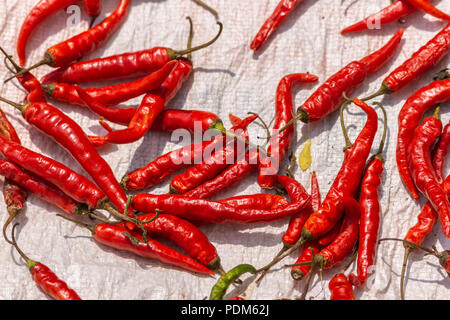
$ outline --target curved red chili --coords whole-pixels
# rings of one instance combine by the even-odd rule
[[[444,79],[446,80],[436,81],[420,89],[407,99],[398,116],[399,126],[397,138],[396,158],[398,171],[405,185],[411,193],[416,201],[419,197],[417,190],[413,182],[408,166],[408,156],[411,142],[414,130],[419,124],[421,119],[426,111],[432,108],[438,104],[447,101],[450,97],[450,79]]]
[[[296,7],[302,0],[281,0],[271,15],[264,23],[253,40],[250,46],[251,50],[257,51],[267,40],[270,36],[279,26],[285,19]]]
[[[290,147],[294,134],[294,126],[290,126],[285,130],[271,139],[267,150],[267,154],[269,157],[264,158],[259,166],[258,183],[262,188],[271,188],[275,185],[276,181],[277,170],[283,161]],[[317,81],[318,77],[314,75],[301,73],[287,75],[282,78],[277,88],[276,97],[275,117],[273,129],[273,132],[277,132],[293,119],[294,115],[293,106],[294,108],[294,103],[292,93],[293,86],[298,83],[312,83]]]
[[[444,129],[435,148],[434,147],[433,153],[432,164],[439,182],[439,183],[443,183],[444,180],[443,171],[445,165],[445,161],[447,157],[449,151],[450,143],[450,122],[444,128]]]
[[[194,225],[188,221],[172,215],[160,214],[156,217],[155,213],[154,214],[142,215],[137,218],[141,221],[148,221],[153,220],[152,222],[144,223],[143,226],[150,235],[156,235],[161,236],[172,242],[184,250],[187,254],[212,270],[216,270],[220,265],[220,259],[216,249],[203,232]]]
[[[434,116],[426,118],[423,123],[414,130],[414,135],[411,143],[410,152],[408,158],[411,174],[417,188],[422,194],[424,194],[438,214],[440,219],[443,231],[446,237],[450,237],[450,204],[447,196],[444,190],[440,184],[433,168],[430,155],[432,146],[442,133],[442,123],[438,118],[438,109]]]
[[[36,284],[47,294],[54,299],[59,300],[82,300],[79,296],[73,289],[69,288],[67,284],[56,276],[56,274],[50,270],[47,266],[39,262],[29,259],[21,250],[18,246],[15,239],[14,235],[15,227],[19,224],[15,224],[12,230],[12,241],[13,245],[18,252],[27,264],[30,272]]]
[[[158,47],[131,53],[125,53],[108,57],[93,59],[93,60],[77,62],[65,67],[60,68],[45,76],[41,79],[43,83],[57,82],[70,84],[119,79],[131,77],[144,76],[156,71],[172,60],[180,58],[182,56],[206,47],[212,44],[220,37],[223,27],[221,23],[217,22],[220,28],[218,33],[213,39],[206,43],[195,47],[177,51],[169,48],[162,47]],[[185,60],[181,59],[180,63]]]
[[[320,247],[316,241],[311,241],[313,242],[309,242],[303,246],[302,251],[299,257],[296,261],[295,264],[297,264],[307,262],[312,262],[313,254],[315,255],[319,253],[320,249]],[[305,265],[301,266],[293,266],[291,270],[291,275],[294,280],[299,280],[303,279],[303,277],[307,275],[311,268],[311,266],[309,265]]]
[[[391,3],[388,7],[384,8],[378,12],[369,16],[361,21],[342,30],[341,33],[342,34],[357,32],[370,29],[370,25],[382,25],[397,21],[417,11],[415,7],[409,4],[407,0],[399,0]]]
[[[353,289],[352,285],[345,275],[342,272],[331,279],[328,286],[331,293],[330,300],[356,300],[354,296]]]
[[[229,198],[221,200],[217,200],[217,202],[227,204],[235,207],[241,209],[259,209],[264,210],[277,209],[286,207],[291,203],[283,197],[279,195],[273,194],[253,194],[251,195],[246,195],[236,196]]]
[[[68,65],[70,63],[92,52],[105,43],[115,32],[120,26],[125,19],[130,5],[130,0],[120,0],[119,5],[113,13],[100,23],[94,27],[69,39],[62,42],[47,49],[42,60],[24,71],[29,71],[40,66],[45,64],[55,68]],[[20,75],[20,73],[15,75],[16,76]]]
[[[19,59],[20,65],[23,66],[26,61],[26,48],[28,40],[32,33],[37,27],[39,24],[58,11],[63,9],[78,2],[78,0],[40,0],[30,11],[22,24],[17,41],[17,52]]]
[[[278,220],[294,214],[300,211],[306,207],[310,206],[310,197],[302,186],[296,181],[286,176],[279,176],[278,181],[288,192],[291,195],[292,203],[286,207],[282,208],[268,210],[252,209],[239,209],[229,205],[217,202],[200,199],[193,199],[180,195],[155,195],[142,193],[133,197],[132,204],[135,209],[142,212],[152,212],[157,209],[162,213],[166,213],[178,216],[185,219],[207,223],[220,223],[231,222],[247,224]]]
[[[98,88],[91,88],[85,89],[86,93],[90,95],[95,101],[105,106],[114,106],[144,94],[152,90],[158,89],[163,83],[178,63],[177,61],[171,61],[160,69],[142,78],[132,81],[115,85]],[[54,99],[71,104],[86,107],[85,103],[78,94],[75,86],[63,83],[55,83],[47,85],[42,85],[45,92]],[[126,120],[125,118],[121,118],[123,124]],[[99,112],[93,111],[101,115],[103,115]],[[136,110],[134,109],[133,115]]]

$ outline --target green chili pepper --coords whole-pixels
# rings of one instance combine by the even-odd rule
[[[223,300],[223,296],[225,295],[226,291],[232,282],[233,282],[243,274],[247,272],[254,273],[257,271],[252,265],[246,264],[241,264],[232,269],[227,273],[220,277],[216,284],[214,286],[211,291],[209,300]]]

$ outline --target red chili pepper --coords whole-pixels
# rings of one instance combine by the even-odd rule
[[[387,134],[387,115],[383,106],[378,104],[383,111],[384,119],[384,129],[383,134],[378,152],[372,158],[367,165],[365,173],[361,183],[361,191],[359,201],[361,208],[360,228],[359,235],[358,248],[357,275],[350,274],[349,279],[352,285],[359,287],[365,284],[370,272],[374,272],[370,268],[374,266],[377,247],[380,222],[380,207],[378,190],[381,184],[381,179],[384,169],[384,159],[382,155]]]
[[[368,74],[376,71],[384,65],[394,54],[401,40],[404,30],[400,29],[390,40],[386,45],[377,51],[359,61],[354,61],[329,78],[326,82],[313,93],[304,104],[297,109],[297,115],[285,127],[290,125],[295,121],[300,120],[306,123],[317,121],[334,111],[344,102],[343,94],[349,95],[364,81]]]
[[[431,15],[437,18],[445,20],[450,20],[450,16],[435,7],[430,3],[426,0],[407,0],[407,1],[418,9]]]
[[[78,84],[82,83],[109,80],[120,79],[147,75],[159,69],[172,60],[180,58],[182,56],[209,46],[215,42],[220,37],[223,27],[221,23],[217,22],[220,29],[216,36],[210,41],[201,45],[183,50],[175,50],[163,47],[157,47],[150,49],[131,53],[127,53],[85,61],[77,62],[65,67],[56,70],[42,78],[42,83],[47,83],[54,82]]]
[[[153,220],[152,222],[144,223],[143,226],[150,235],[156,235],[161,236],[177,245],[187,253],[191,257],[195,259],[212,270],[217,270],[220,266],[220,259],[216,249],[203,232],[190,222],[172,215],[162,214],[150,214],[137,217],[141,221],[148,221]]]
[[[271,140],[267,150],[267,155],[270,157],[265,157],[259,166],[258,183],[262,188],[271,188],[275,185],[276,181],[277,170],[283,161],[290,147],[294,134],[294,127],[290,126],[278,135],[274,136]],[[301,73],[287,75],[282,78],[277,88],[276,99],[275,116],[273,132],[277,132],[293,119],[294,115],[293,107],[294,103],[292,93],[293,86],[298,83],[310,83],[318,81],[318,77],[314,75]]]
[[[314,171],[311,177],[311,201],[312,209],[316,212],[319,208],[321,204],[321,198],[320,189],[318,181],[316,172]]]
[[[354,296],[352,285],[345,275],[343,273],[339,273],[341,274],[338,274],[334,277],[332,279],[329,283],[329,289],[331,293],[330,301],[331,300],[356,300]]]
[[[365,100],[371,99],[384,94],[390,94],[398,91],[404,87],[422,76],[426,72],[438,64],[448,52],[450,48],[450,23],[425,45],[413,54],[411,58],[405,61],[402,65],[398,67],[385,78],[380,89],[375,93],[364,99]]]
[[[172,132],[178,129],[185,129],[192,133],[193,133],[197,130],[201,130],[201,132],[204,132],[211,128],[215,121],[219,120],[219,116],[214,113],[205,111],[197,110],[189,110],[169,109],[165,109],[157,118],[153,124],[151,128],[152,131]]]
[[[296,264],[307,262],[312,262],[313,254],[315,255],[319,253],[320,249],[320,247],[316,241],[312,241],[303,246],[302,251],[300,256],[295,263]],[[303,277],[307,275],[311,268],[311,266],[309,265],[305,265],[301,266],[293,266],[291,270],[291,275],[294,280],[299,280],[303,279]]]
[[[82,300],[79,296],[73,289],[69,288],[67,284],[56,276],[47,266],[39,262],[29,259],[21,250],[18,246],[15,239],[14,234],[15,229],[18,224],[15,224],[12,230],[12,241],[13,245],[24,260],[27,264],[30,272],[36,284],[47,294],[54,299],[59,300]]]
[[[202,159],[205,149],[214,143],[214,139],[200,143],[188,145],[165,154],[159,157],[146,165],[127,174],[123,177],[121,183],[125,190],[140,190],[153,187],[168,178],[174,173],[195,163]]]
[[[235,159],[235,157],[239,152],[236,147],[235,140],[229,138],[225,135],[220,135],[215,138],[215,145],[224,146],[219,149],[220,150],[214,149],[214,153],[203,161],[186,170],[184,173],[178,175],[172,179],[170,186],[170,192],[173,194],[183,194],[199,186],[205,182],[212,179],[222,172],[230,163],[230,159]],[[241,124],[232,128],[230,132],[244,138],[245,133],[244,129],[253,121],[257,119],[258,115],[255,114],[243,120]]]
[[[0,152],[4,157],[25,169],[60,188],[64,193],[79,202],[87,204],[91,208],[96,208],[105,199],[105,194],[96,187],[90,180],[70,169],[64,165],[56,161],[45,156],[30,150],[18,144],[6,140],[0,136]]]
[[[178,61],[172,61],[167,64],[157,71],[142,78],[132,81],[115,85],[98,88],[93,88],[85,89],[86,93],[88,94],[98,103],[105,106],[114,106],[144,94],[152,90],[159,88],[171,72],[177,65]],[[75,86],[63,83],[55,83],[47,85],[41,85],[46,93],[53,98],[59,101],[68,103],[73,105],[86,106],[84,101],[80,97]],[[124,123],[127,119],[121,117],[120,120]],[[107,118],[103,113],[93,111]],[[133,116],[136,111],[133,107]],[[117,111],[115,112],[122,114]]]
[[[333,242],[335,238],[339,235],[341,228],[343,219],[341,219],[333,228],[333,229],[316,241],[322,247],[324,247],[328,245]]]
[[[207,223],[220,223],[231,222],[247,224],[278,220],[294,214],[300,211],[306,207],[310,206],[310,197],[301,185],[296,181],[286,176],[278,176],[278,182],[283,185],[290,195],[292,203],[286,207],[271,210],[249,209],[239,209],[229,205],[217,202],[200,199],[193,199],[180,195],[155,195],[142,193],[133,197],[132,204],[135,209],[142,212],[152,212],[157,209],[162,213],[172,214],[185,219]]]
[[[10,102],[7,102],[13,105],[20,110],[26,121],[53,139],[61,146],[69,152],[86,171],[113,204],[117,207],[120,212],[124,211],[127,201],[127,196],[116,179],[111,168],[105,160],[101,157],[79,125],[69,117],[55,107],[45,103],[33,103],[28,105],[22,106]],[[97,198],[96,201],[88,203],[91,207],[99,202]],[[89,198],[95,195],[88,192],[86,196]],[[64,186],[57,185],[63,190]],[[32,170],[32,168],[27,168],[27,170]],[[39,174],[37,171],[33,173]],[[4,101],[7,100],[0,98]]]
[[[227,204],[235,207],[241,209],[262,209],[260,210],[280,209],[286,207],[291,203],[283,197],[279,195],[269,194],[253,194],[251,195],[245,195],[237,196],[221,200],[217,200],[217,202]]]
[[[183,269],[202,274],[214,274],[213,272],[192,258],[181,253],[172,248],[167,246],[156,240],[148,238],[144,239],[142,235],[136,231],[131,231],[123,226],[100,223],[95,225],[87,225],[74,220],[63,217],[67,220],[71,221],[86,228],[91,231],[94,239],[102,244],[112,248],[133,253],[141,257],[153,259],[172,265],[177,266]]]
[[[21,67],[25,64],[26,60],[26,48],[28,40],[32,33],[37,27],[39,24],[58,11],[63,9],[78,2],[78,0],[40,0],[32,9],[27,16],[21,27],[17,42],[17,51]]]
[[[257,51],[266,41],[270,36],[281,24],[285,19],[296,7],[302,0],[281,0],[270,17],[266,20],[261,28],[253,40],[250,46],[251,50]]]
[[[439,107],[434,115],[425,119],[423,124],[417,127],[414,131],[414,135],[411,142],[410,152],[408,158],[411,174],[417,188],[422,194],[424,194],[438,214],[440,218],[442,228],[446,237],[450,237],[450,204],[446,194],[439,182],[432,164],[430,155],[432,146],[442,133],[442,123],[438,118]]]
[[[450,122],[444,128],[443,132],[436,146],[433,151],[432,165],[435,170],[436,176],[438,179],[439,183],[443,183],[444,180],[443,171],[445,164],[445,160],[448,154],[450,145]]]
[[[31,67],[20,72],[11,78],[6,80],[7,81],[26,72],[45,64],[55,68],[66,66],[70,63],[92,52],[107,42],[110,38],[120,26],[125,19],[130,5],[130,0],[120,0],[119,5],[113,13],[100,23],[94,27],[86,31],[60,43],[47,49],[42,60]],[[25,61],[24,53],[21,49],[18,53],[21,61]]]
[[[408,166],[408,156],[411,142],[414,130],[418,125],[425,112],[440,103],[442,103],[450,99],[450,79],[446,79],[441,81],[436,81],[420,89],[407,99],[398,116],[399,122],[399,127],[397,139],[396,159],[399,172],[402,179],[405,185],[411,193],[416,201],[419,197],[417,190],[413,182]]]
[[[11,162],[0,159],[0,175],[12,181],[24,189],[35,195],[46,202],[57,206],[65,212],[72,215],[85,215],[89,210],[85,204],[78,203],[54,185],[32,173],[28,172]]]
[[[409,4],[407,0],[397,0],[399,1],[392,2],[389,6],[357,23],[342,30],[340,34],[344,34],[353,32],[357,32],[370,29],[370,26],[379,26],[393,22],[401,19],[417,11],[417,10],[413,5]]]
[[[257,168],[258,164],[259,152],[252,149],[244,156],[228,167],[218,175],[211,180],[207,181],[183,194],[187,197],[196,198],[208,198],[226,189],[230,188],[241,181]]]

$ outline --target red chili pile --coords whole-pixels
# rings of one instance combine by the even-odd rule
[[[94,24],[102,9],[102,1],[83,1],[85,13],[92,19],[89,29],[47,49],[42,60],[26,69],[27,43],[37,26],[57,12],[79,1],[39,0],[23,22],[17,42],[18,61],[1,47],[6,67],[12,74],[5,82],[16,79],[27,93],[25,105],[0,97],[0,101],[20,111],[28,126],[39,130],[72,155],[87,176],[50,157],[25,147],[4,112],[0,110],[0,175],[4,176],[3,192],[8,216],[2,234],[26,262],[36,284],[53,299],[74,300],[81,298],[42,263],[30,259],[19,247],[15,238],[16,222],[9,233],[8,227],[24,211],[28,195],[33,195],[61,209],[62,217],[90,231],[93,239],[105,246],[162,262],[198,274],[221,275],[211,294],[211,299],[222,299],[228,287],[246,272],[259,275],[255,280],[258,284],[274,265],[298,250],[298,260],[290,266],[292,278],[297,281],[304,280],[303,294],[296,299],[306,299],[310,283],[317,272],[340,269],[328,285],[331,300],[355,300],[354,288],[360,291],[373,273],[379,241],[402,241],[406,249],[401,280],[401,298],[404,299],[404,278],[409,254],[422,250],[436,257],[445,270],[450,273],[449,253],[422,247],[424,240],[438,221],[446,237],[450,237],[450,181],[443,171],[450,144],[450,123],[444,128],[439,116],[440,105],[450,98],[450,75],[441,71],[434,82],[414,93],[405,103],[400,113],[396,156],[400,176],[416,201],[422,194],[428,201],[404,240],[393,238],[379,239],[381,212],[379,193],[384,172],[384,151],[388,133],[387,113],[381,103],[366,104],[377,96],[396,93],[434,67],[450,51],[450,24],[384,79],[380,90],[363,98],[348,98],[352,93],[394,56],[405,31],[400,28],[384,46],[365,57],[349,63],[322,83],[303,104],[294,110],[293,88],[297,84],[317,83],[320,78],[308,73],[295,73],[283,76],[276,90],[275,117],[271,131],[258,114],[250,114],[243,118],[230,114],[231,129],[227,129],[216,114],[203,110],[182,110],[166,108],[194,72],[191,53],[209,47],[220,38],[224,26],[218,21],[218,32],[209,42],[193,47],[193,24],[189,16],[190,32],[185,50],[160,47],[80,61],[108,42],[120,29],[132,4],[130,0],[119,0],[115,10],[102,21]],[[297,120],[307,123],[319,121],[339,109],[344,142],[342,166],[322,201],[316,173],[312,174],[310,194],[295,178],[292,167],[279,170],[291,149]],[[205,224],[228,223],[250,224],[265,223],[289,218],[289,223],[282,237],[283,248],[269,263],[258,269],[249,265],[240,265],[227,272],[223,270],[219,253],[201,229]],[[215,131],[215,135],[206,140],[182,147],[161,155],[141,168],[135,169],[119,179],[96,149],[109,144],[128,144],[137,141],[150,131],[171,132],[181,128],[190,133]],[[450,17],[424,0],[397,0],[385,9],[344,30],[342,34],[368,29],[375,18],[383,25],[401,19],[419,10],[448,21]],[[108,132],[102,136],[89,136],[81,126],[48,100],[88,109],[100,117],[99,124]],[[251,49],[257,51],[301,1],[282,0],[251,43]],[[248,178],[252,172],[257,172],[257,182],[264,192],[216,200],[210,199]],[[366,115],[366,123],[353,143],[348,136],[343,112],[353,104]],[[264,146],[252,143],[247,128],[257,121],[265,125],[268,137]],[[45,64],[56,69],[39,80],[33,75],[32,70]],[[168,194],[152,194],[147,190],[170,179]],[[81,88],[82,83],[116,80],[116,84],[97,88]],[[119,109],[116,105],[142,96],[140,106]],[[374,140],[381,130],[377,152],[371,155]],[[378,128],[379,118],[376,108],[382,112],[383,129]],[[195,1],[217,16],[217,12],[200,1]],[[426,112],[433,109],[435,114],[421,121]],[[114,131],[108,121],[124,127]],[[346,272],[355,262],[355,273]]]

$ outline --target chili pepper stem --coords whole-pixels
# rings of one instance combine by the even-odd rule
[[[312,258],[311,256],[312,263],[309,271],[306,278],[304,288],[301,296],[300,296],[299,300],[304,300],[306,299],[306,295],[309,289],[309,288],[312,278],[314,271],[316,265],[315,256],[314,250],[310,249],[312,253]]]
[[[56,216],[60,217],[71,222],[83,227],[91,231],[93,235],[94,233],[95,235],[95,226],[92,226],[81,222],[75,219],[69,218],[64,216],[60,214],[56,214]]]
[[[384,126],[383,133],[379,147],[377,154],[374,156],[377,157],[381,160],[384,161],[382,155],[384,148],[387,136],[387,128],[388,130],[387,121],[387,113],[383,105],[379,102],[375,102],[372,104],[379,106],[383,113],[384,119]]]
[[[114,208],[109,201],[104,201],[104,202],[100,204],[97,208],[97,209],[101,209],[105,210],[115,216],[125,221],[132,222],[130,223],[137,224],[137,221],[121,213]]]
[[[27,264],[29,269],[31,270],[38,262],[31,259],[27,257],[23,251],[19,248],[15,239],[14,232],[15,234],[15,229],[19,224],[20,223],[16,223],[13,227],[11,233],[12,244],[15,248],[21,257],[25,260]]]
[[[405,300],[404,286],[404,282],[406,271],[407,264],[409,256],[411,252],[411,247],[406,247],[405,250],[403,262],[402,267],[400,282],[400,290],[401,300]]]
[[[373,99],[377,97],[382,95],[391,93],[391,91],[387,85],[386,83],[383,83],[380,89],[374,93],[362,99],[359,100],[364,101],[368,101]]]
[[[13,73],[14,73],[14,71],[11,70],[6,63],[6,59],[12,64],[16,71],[15,72],[18,72],[22,70],[24,68],[22,68],[13,60],[11,55],[9,55],[0,45],[0,50],[5,56],[5,65],[10,72]]]
[[[13,207],[10,207],[7,209],[9,216],[3,227],[3,234],[5,241],[12,245],[14,245],[14,244],[8,237],[6,233],[7,229],[9,225],[16,217],[20,215],[21,211],[21,209]]]
[[[269,270],[268,268],[267,270],[263,270],[261,275],[256,279],[255,283],[258,284],[260,283],[265,276]],[[280,256],[287,250],[288,250],[288,247],[285,245],[278,253],[275,257],[274,259],[276,259]]]
[[[343,149],[344,151],[347,149],[352,147],[352,144],[349,138],[348,133],[346,129],[345,124],[343,112],[345,108],[350,102],[347,100],[341,105],[340,110],[340,122],[342,133],[344,137],[345,141],[345,145]]]
[[[91,18],[89,25],[89,29],[91,29],[93,27],[96,20],[98,16],[95,16]]]
[[[168,50],[171,60],[175,59],[184,55],[186,55],[199,50],[207,47],[211,45],[215,42],[217,41],[221,34],[223,29],[223,24],[220,22],[216,22],[219,26],[219,30],[215,37],[211,40],[201,45],[183,50],[172,50],[170,49]]]
[[[0,97],[0,101],[4,102],[14,107],[18,110],[22,112],[23,113],[27,106],[28,105],[21,105],[19,104],[2,97]]]
[[[378,242],[387,241],[397,241],[402,242],[407,245],[411,246],[411,247],[416,249],[420,249],[428,253],[436,256],[436,252],[430,249],[417,244],[413,242],[401,239],[395,238],[381,238],[383,239],[379,239]]]
[[[259,115],[259,114],[253,112],[249,112],[246,114],[256,115],[257,117],[261,122],[266,131],[267,135],[265,146],[266,145],[269,143],[270,143],[271,136],[269,127],[268,126],[264,120]]]
[[[205,3],[204,1],[200,0],[193,0],[194,2],[208,11],[217,19],[218,17],[218,12],[210,6]]]
[[[187,16],[186,19],[188,20],[190,28],[189,29],[189,34],[187,44],[187,48],[190,49],[192,48],[192,44],[194,33],[193,26],[193,22],[190,16]],[[192,61],[192,53],[190,53],[187,55],[187,59],[190,61]]]
[[[15,78],[23,75],[26,73],[30,72],[30,71],[39,67],[43,65],[51,65],[55,62],[54,61],[51,55],[47,52],[42,60],[28,68],[22,68],[22,70],[10,77],[5,80],[4,83],[6,83]]]
[[[297,113],[289,122],[287,122],[285,126],[284,125],[281,129],[280,128],[276,134],[277,135],[281,134],[284,131],[290,126],[297,121],[301,120],[303,122],[307,123],[308,121],[308,117],[307,113],[300,108],[298,108]]]

